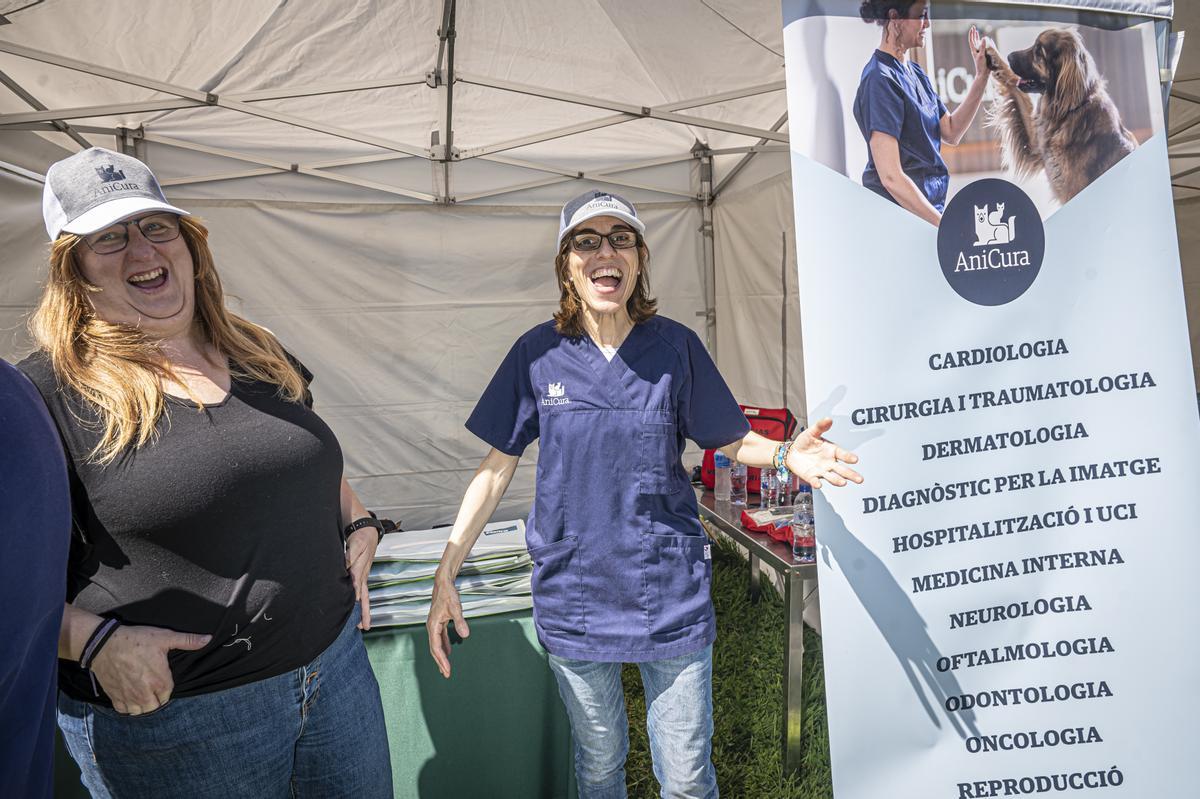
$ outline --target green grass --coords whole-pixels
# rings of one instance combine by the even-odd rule
[[[805,628],[803,764],[800,778],[782,779],[782,676],[785,642],[784,606],[774,588],[763,578],[759,603],[752,604],[748,595],[749,565],[730,545],[719,541],[713,548],[713,574],[712,595],[717,617],[718,635],[714,650],[714,720],[713,755],[721,795],[730,799],[832,799],[820,636]],[[638,668],[627,665],[622,673],[629,708],[630,750],[626,769],[630,799],[654,799],[659,796],[659,786],[652,772],[645,723],[645,702]]]

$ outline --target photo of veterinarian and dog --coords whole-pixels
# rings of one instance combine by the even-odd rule
[[[1021,186],[1045,219],[1164,127],[1153,26],[1105,27],[1110,18],[1084,12],[1065,12],[1037,22],[965,17],[960,5],[922,0],[864,0],[836,4],[845,14],[826,17],[804,29],[808,52],[803,69],[814,88],[809,101],[814,118],[790,121],[793,148],[936,226],[949,199],[962,187],[981,178],[1001,178]],[[979,228],[1002,242],[1007,226],[1002,209],[980,209]]]

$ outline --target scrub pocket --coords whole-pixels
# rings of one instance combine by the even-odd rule
[[[690,536],[643,534],[643,556],[649,591],[648,603],[650,635],[664,635],[701,623],[708,616],[710,603],[711,560],[705,556],[705,548],[709,543],[707,536]]]
[[[534,564],[531,590],[537,624],[544,629],[581,634],[585,632],[582,571],[576,536],[571,535],[553,543],[528,550]]]
[[[642,412],[641,425],[641,448],[639,489],[641,494],[669,494],[679,490],[682,484],[679,478],[678,455],[676,451],[676,426],[672,413],[667,410],[651,410]]]

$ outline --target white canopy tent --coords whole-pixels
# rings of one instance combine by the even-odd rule
[[[419,527],[448,520],[484,446],[461,427],[488,378],[517,334],[548,317],[558,302],[551,265],[558,206],[586,187],[601,185],[631,198],[648,221],[652,279],[663,313],[692,326],[707,340],[736,395],[744,402],[804,409],[794,276],[795,259],[779,0],[520,0],[346,0],[214,0],[0,1],[0,159],[0,356],[15,359],[30,349],[22,324],[38,295],[46,248],[40,213],[41,177],[50,163],[86,145],[124,148],[151,163],[170,198],[208,221],[221,274],[241,313],[269,327],[316,373],[317,406],[346,449],[347,472],[368,505]],[[1187,88],[1200,74],[1186,54],[1172,102],[1173,159],[1195,352],[1200,352],[1200,271],[1195,256],[1200,200],[1200,97]],[[1041,4],[1115,10],[1166,19],[1171,3],[1084,0]],[[532,494],[531,456],[509,490],[501,516],[521,515]],[[1184,3],[1182,28],[1198,10]]]

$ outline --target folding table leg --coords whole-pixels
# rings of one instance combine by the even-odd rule
[[[803,711],[803,666],[804,644],[803,638],[805,597],[803,589],[803,581],[798,572],[790,571],[785,574],[785,596],[787,629],[784,668],[784,700],[783,765],[784,775],[799,774],[801,763],[801,738]]]

